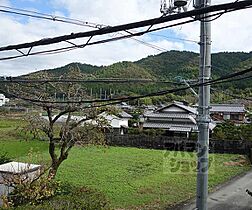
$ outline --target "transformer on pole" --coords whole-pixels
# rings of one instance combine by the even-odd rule
[[[160,11],[162,14],[166,15],[174,13],[180,13],[182,8],[185,12],[187,9],[187,0],[168,0],[168,4],[166,1],[167,0],[161,0],[161,4]]]

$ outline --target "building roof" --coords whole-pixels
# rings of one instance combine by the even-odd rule
[[[171,130],[172,128],[172,131],[175,131],[176,128],[176,131],[196,131],[198,130],[197,125],[191,124],[186,124],[182,125],[184,124],[169,123],[153,122],[144,122],[143,124],[143,128],[156,128],[167,129]]]
[[[119,113],[120,117],[125,118],[133,118],[133,116],[124,111],[122,111]]]
[[[62,123],[66,122],[66,121],[68,117],[68,115],[63,115],[59,117],[56,122],[58,123]],[[86,118],[85,116],[78,116],[72,115],[71,118],[72,121],[78,121],[82,120]],[[49,116],[42,116],[40,117],[46,120],[49,120],[48,117]],[[57,116],[55,115],[52,117],[54,118]]]
[[[164,118],[172,118],[185,119],[190,118],[188,117],[192,115],[185,113],[160,113],[152,112],[148,112],[144,114],[145,117],[149,117]]]
[[[38,170],[41,166],[42,165],[31,164],[19,162],[13,162],[15,161],[11,162],[0,165],[0,173],[18,174],[28,173],[34,171]]]
[[[212,108],[210,110],[211,113],[218,112],[230,112],[243,113],[247,110],[245,110],[245,106],[241,104],[212,104],[211,106]]]
[[[198,126],[195,124],[186,124],[172,123],[150,122],[144,122],[143,124],[143,128],[152,128],[169,129],[171,131],[189,132],[192,131],[197,132],[198,130]],[[210,130],[213,130],[215,128],[216,124],[215,122],[210,122],[209,125]]]
[[[179,102],[175,102],[176,105],[194,114],[197,114],[197,108],[192,107],[185,105],[184,104]]]
[[[191,107],[187,105],[185,105],[185,104],[181,102],[175,101],[175,102],[167,106],[163,107],[162,108],[157,110],[156,112],[161,112],[173,106],[179,107],[181,109],[188,112],[193,114],[197,114],[197,108]]]
[[[187,127],[172,127],[168,130],[173,131],[177,131],[184,132],[188,132],[192,131],[192,129]]]

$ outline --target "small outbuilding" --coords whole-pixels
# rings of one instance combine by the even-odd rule
[[[244,105],[240,104],[212,104],[211,107],[210,111],[211,117],[216,123],[220,123],[226,120],[229,120],[237,124],[241,124],[246,123],[246,117],[245,119],[246,110]]]
[[[0,197],[4,195],[8,195],[13,189],[13,185],[14,185],[13,181],[15,177],[18,177],[23,180],[30,180],[35,178],[40,173],[41,165],[32,164],[19,162],[13,162],[15,161],[11,162],[0,165]],[[0,199],[0,207],[2,204],[2,199]]]

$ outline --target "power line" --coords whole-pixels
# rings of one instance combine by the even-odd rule
[[[148,34],[152,36],[157,36],[162,37],[168,39],[178,40],[183,41],[190,42],[198,44],[198,41],[193,40],[189,39],[187,39],[172,37],[168,36],[159,34],[150,34],[152,33]]]
[[[225,95],[230,96],[236,99],[240,99],[248,101],[252,101],[252,98],[250,98],[242,97],[242,96],[230,93],[228,93],[228,92],[223,90],[219,90],[215,88],[212,88],[210,89],[216,92],[220,92],[224,94]]]
[[[137,83],[135,82],[142,83],[150,83],[165,84],[180,85],[184,85],[182,84],[183,83],[164,80],[143,79],[141,78],[131,78],[127,79],[121,78],[106,78],[86,79],[74,79],[72,78],[60,79],[57,77],[52,77],[45,79],[28,79],[17,77],[4,77],[0,78],[0,83],[6,84],[13,83],[22,83],[26,84],[37,83],[43,84],[50,83]],[[251,79],[252,75],[249,75],[249,76],[232,79],[219,81],[218,79],[214,80],[213,79],[211,84],[215,84],[216,85],[221,83],[221,84],[229,82],[233,82],[241,80]],[[240,75],[239,71],[238,73],[236,73],[230,74],[234,77],[236,77]],[[189,86],[197,86],[198,83],[193,83]],[[226,76],[224,76],[220,78],[226,78]],[[246,73],[250,72],[250,69],[248,72],[244,72]],[[229,75],[228,78],[230,77]]]
[[[72,43],[71,45],[73,46],[58,48],[49,50],[45,50],[36,52],[31,52],[24,54],[26,53],[21,53],[21,55],[19,55],[4,57],[0,58],[0,60],[8,60],[34,55],[40,55],[38,54],[44,55],[55,54],[69,51],[74,50],[79,48],[83,48],[87,46],[93,45],[102,44],[114,41],[123,40],[121,39],[126,39],[130,38],[134,36],[140,36],[148,32],[138,32],[137,33],[126,35],[118,37],[111,38],[97,41],[88,43],[80,44],[79,45]],[[172,27],[196,21],[192,19],[192,20],[185,21],[180,23],[173,24],[171,25],[158,28],[154,29],[151,29],[149,32],[151,32],[159,30],[166,28]],[[68,43],[70,43],[69,41]]]
[[[81,44],[77,45],[68,41],[65,42],[71,43],[73,46],[68,47],[56,48],[56,49],[40,51],[36,52],[30,52],[32,48],[30,48],[29,52],[25,54],[26,53],[21,52],[21,55],[12,56],[0,58],[0,60],[9,60],[28,56],[41,54],[42,55],[47,55],[60,53],[69,51],[74,50],[78,48],[83,48],[87,46],[93,45],[102,44],[114,41],[116,41],[133,37],[134,36],[140,36],[146,33],[148,33],[171,27],[182,25],[188,23],[189,23],[197,21],[193,19],[182,22],[173,24],[170,25],[157,28],[148,30],[148,31],[133,33],[128,34],[130,35],[126,35],[118,37],[107,39],[97,41],[88,43],[88,42]],[[213,14],[208,17],[211,17],[219,14]],[[19,50],[18,50],[19,52],[21,51]],[[1,52],[1,47],[0,50]]]
[[[15,8],[11,7],[5,6],[0,5],[0,8],[4,8],[5,9],[0,9],[0,12],[12,14],[17,15],[25,16],[39,19],[50,20],[52,21],[66,23],[80,26],[84,26],[94,28],[100,29],[107,26],[104,26],[106,25],[93,23],[87,21],[83,21],[75,19],[65,17],[61,16],[57,16],[43,13],[33,11],[22,9]],[[5,10],[7,9],[12,9],[10,10]],[[17,12],[17,11],[21,11],[22,12]],[[10,11],[13,10],[15,11]],[[25,12],[27,13],[22,13]]]
[[[5,77],[2,81],[0,77],[0,83],[8,84],[9,83],[54,83],[99,83],[137,83],[135,82],[142,83],[155,83],[168,84],[181,85],[181,83],[173,82],[172,81],[160,80],[145,79],[133,78],[126,79],[120,78],[107,78],[87,79],[60,79],[57,77],[58,78],[39,79],[26,79],[11,77]]]
[[[230,74],[216,79],[210,80],[206,82],[203,82],[190,85],[190,87],[186,86],[184,86],[180,88],[170,89],[151,93],[138,96],[130,96],[117,98],[107,99],[86,100],[72,101],[63,101],[65,102],[59,101],[51,101],[43,100],[28,98],[22,96],[9,93],[3,90],[0,90],[5,94],[7,94],[13,97],[32,102],[37,103],[58,104],[73,104],[94,103],[119,103],[125,101],[129,101],[138,99],[142,98],[159,96],[186,90],[190,88],[191,87],[197,87],[202,86],[219,84],[221,83],[234,81],[233,77],[236,77],[252,72],[252,67],[248,68],[248,69]],[[251,75],[250,78],[252,77]]]
[[[75,79],[71,78],[63,79],[58,79],[58,77],[51,77],[47,79],[24,79],[16,77],[4,77],[2,80],[0,76],[0,83],[6,84],[13,83],[22,83],[26,84],[37,83],[43,83],[41,84],[50,83],[137,83],[135,82],[142,83],[149,83],[166,84],[179,85],[183,85],[181,84],[183,83],[164,80],[140,79],[142,78],[132,78],[127,79],[121,78],[107,78],[87,79]],[[220,83],[233,82],[241,80],[250,79],[252,78],[252,75],[249,75],[249,76],[238,78],[222,81],[220,81]],[[214,84],[219,84],[219,81],[215,81]],[[199,83],[194,83],[190,85],[196,85]]]
[[[99,35],[102,35],[115,32],[148,26],[176,20],[189,17],[196,16],[202,14],[224,10],[226,14],[226,12],[249,8],[252,4],[252,0],[248,0],[244,1],[239,1],[239,2],[223,4],[211,6],[199,9],[192,10],[187,12],[175,14],[173,15],[146,20],[127,24],[110,27],[103,28],[99,30],[89,31],[87,32],[73,33],[69,35],[65,35],[51,38],[48,38],[37,41],[25,43],[14,45],[5,46],[0,48],[0,51],[15,50],[25,48],[31,48],[37,46],[41,46],[45,45],[58,43],[64,41],[78,38],[91,37]]]
[[[82,26],[100,29],[103,28],[107,27],[111,27],[111,26],[103,24],[93,23],[76,19],[69,18],[61,16],[56,16],[48,14],[37,12],[29,10],[15,8],[11,7],[3,6],[0,5],[0,8],[5,8],[10,9],[17,11],[27,12],[33,14],[37,14],[35,15],[31,15],[26,13],[14,12],[15,11],[2,10],[0,9],[0,12],[8,13],[12,14],[25,16],[42,19],[47,20],[55,21]],[[167,49],[162,48],[153,44],[150,44],[144,41],[135,38],[131,38],[134,40],[144,45],[159,51],[164,52],[162,51],[167,51]],[[42,16],[37,16],[40,15]]]

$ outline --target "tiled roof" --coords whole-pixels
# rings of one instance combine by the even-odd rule
[[[166,109],[173,106],[176,106],[183,110],[185,110],[190,113],[195,114],[197,114],[197,108],[191,107],[182,103],[182,102],[175,101],[175,102],[167,106],[161,108],[156,111],[157,112],[161,112]]]
[[[211,106],[212,108],[210,110],[211,113],[218,112],[230,112],[243,113],[245,112],[245,108],[244,105],[238,104],[212,104]]]
[[[149,113],[145,113],[144,116],[147,117],[163,118],[173,118],[186,119],[190,117],[188,116],[192,116],[191,115],[184,113],[186,114],[182,113],[163,113],[159,112],[161,113],[153,112],[147,112]]]
[[[198,131],[198,126],[195,124],[185,124],[173,123],[169,123],[151,122],[144,122],[143,124],[143,128],[153,128],[168,129],[172,131],[181,131],[183,132]],[[216,124],[217,123],[211,122],[210,121],[209,126],[210,130],[213,130],[215,128]]]
[[[192,130],[196,131],[197,130],[197,126],[193,124],[186,124],[182,125],[184,124],[162,123],[148,122],[144,122],[143,127],[146,128],[159,128],[168,129],[172,128],[173,129],[178,129],[176,130],[180,129],[180,131],[188,130],[188,128],[190,132]]]
[[[123,118],[132,118],[132,115],[131,115],[124,111],[122,111],[118,114]]]
[[[183,127],[172,127],[168,130],[173,131],[189,132],[193,130],[191,128]]]
[[[197,108],[192,107],[184,105],[184,104],[176,102],[175,104],[180,107],[187,110],[192,113],[197,114]]]

